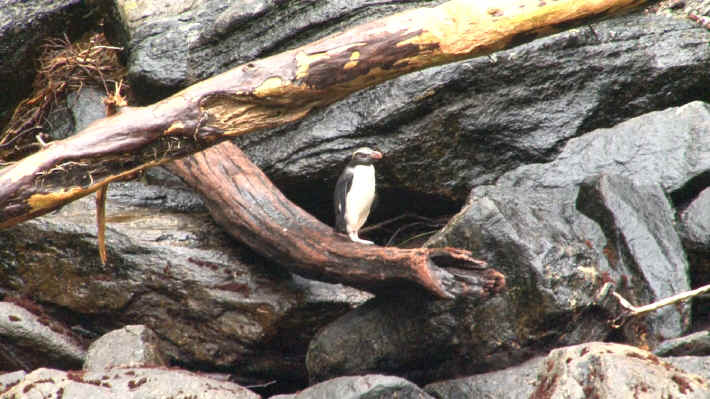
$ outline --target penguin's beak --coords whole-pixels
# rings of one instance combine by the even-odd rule
[[[381,152],[377,151],[373,151],[370,156],[373,159],[378,159],[376,160],[382,159],[383,156]]]

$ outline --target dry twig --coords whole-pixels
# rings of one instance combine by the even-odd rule
[[[618,300],[621,306],[629,312],[621,316],[624,317],[632,317],[642,315],[669,305],[684,301],[710,291],[710,284],[709,284],[693,290],[680,293],[644,306],[637,307],[633,305],[621,295],[616,292],[612,293]]]

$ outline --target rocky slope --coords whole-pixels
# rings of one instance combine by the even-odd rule
[[[357,93],[288,126],[244,136],[236,141],[289,197],[322,220],[331,222],[331,191],[351,149],[369,144],[386,154],[378,166],[379,204],[370,224],[410,212],[429,219],[453,214],[442,229],[403,222],[368,233],[380,245],[397,231],[428,232],[426,245],[466,247],[507,275],[507,292],[485,302],[471,300],[437,301],[401,292],[376,296],[347,287],[308,280],[290,274],[227,236],[212,222],[199,197],[163,169],[152,170],[139,180],[111,185],[108,191],[108,266],[101,265],[96,246],[94,199],[79,200],[53,213],[0,232],[0,397],[259,397],[368,397],[433,398],[520,397],[706,397],[708,389],[707,333],[685,334],[708,326],[708,304],[702,300],[670,307],[623,323],[614,290],[638,306],[708,283],[710,271],[710,187],[710,31],[697,21],[710,16],[710,3],[658,4],[659,13],[640,12],[569,31],[486,57],[419,71]],[[0,123],[28,92],[36,46],[68,25],[70,39],[103,27],[121,52],[137,104],[152,102],[215,73],[396,11],[431,4],[422,1],[232,2],[201,0],[186,3],[84,2],[12,1],[0,10],[0,58],[0,84],[12,94],[0,101]],[[86,87],[57,107],[45,129],[51,137],[63,137],[96,118],[103,88]],[[684,10],[698,18],[679,16]]]

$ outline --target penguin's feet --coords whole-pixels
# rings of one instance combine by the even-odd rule
[[[349,237],[352,241],[367,245],[374,245],[374,242],[367,240],[360,239],[356,233],[353,233],[349,234]]]

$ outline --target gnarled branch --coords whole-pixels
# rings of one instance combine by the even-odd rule
[[[233,236],[297,274],[320,280],[340,283],[375,292],[402,285],[418,285],[439,298],[466,296],[486,298],[504,289],[505,280],[502,274],[486,266],[485,262],[474,259],[468,251],[452,248],[428,248],[406,249],[359,244],[338,233],[289,201],[249,159],[232,142],[224,142],[207,150],[171,163],[168,167],[202,195],[215,221]]]

